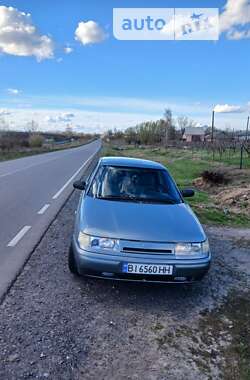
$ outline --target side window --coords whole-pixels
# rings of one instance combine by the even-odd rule
[[[95,175],[98,163],[98,161],[92,171],[86,179],[86,182],[87,186],[92,183],[93,178]]]
[[[103,167],[99,167],[99,168],[94,176],[94,177],[91,184],[88,194],[89,195],[93,197],[97,196],[99,193],[101,183],[101,179],[103,172]]]

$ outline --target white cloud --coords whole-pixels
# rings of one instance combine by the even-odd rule
[[[67,45],[64,49],[64,53],[67,54],[71,54],[73,52],[73,48],[72,48],[68,46]]]
[[[70,108],[70,112],[64,112],[67,114],[73,114],[76,116],[72,120],[71,125],[74,130],[85,132],[99,132],[101,133],[111,128],[115,128],[116,127],[122,129],[135,125],[140,122],[150,120],[156,120],[159,118],[146,113],[133,113],[111,112],[83,111],[78,111],[74,114]],[[58,116],[60,116],[64,113],[60,113],[60,109],[36,109],[12,109],[16,112],[9,119],[10,129],[25,130],[27,127],[27,122],[34,120],[37,122],[41,131],[64,131],[67,124],[61,120]],[[11,124],[12,120],[14,124]]]
[[[237,40],[250,38],[250,30],[239,30],[233,29],[229,31],[228,30],[227,37],[232,40]]]
[[[12,113],[8,110],[4,109],[0,109],[0,116],[7,116],[11,114]]]
[[[71,113],[75,115],[70,124],[74,130],[86,132],[100,132],[105,131],[111,128],[115,128],[123,129],[137,124],[144,121],[157,120],[162,116],[162,111],[157,114],[151,113],[151,109],[136,111],[129,110],[118,111],[116,107],[115,110],[90,110],[76,109],[61,101],[59,106],[55,107],[50,101],[41,108],[41,104],[37,107],[33,104],[31,109],[11,107],[6,107],[7,111],[10,115],[6,117],[10,129],[23,130],[27,130],[27,123],[34,119],[39,125],[39,130],[48,131],[64,131],[68,122],[62,122],[58,116]],[[241,129],[245,122],[245,113],[237,113],[231,114],[217,114],[216,125],[217,128],[225,128],[227,125],[236,130]],[[199,123],[202,125],[210,125],[211,119],[211,105],[207,105],[207,108],[201,113],[197,113],[197,107],[193,107],[192,112],[189,109],[189,115],[195,123]],[[181,102],[177,108],[181,108],[182,113],[178,113],[174,112],[174,117],[185,114]],[[51,118],[57,121],[50,123]]]
[[[243,107],[234,105],[230,105],[226,104],[222,105],[219,104],[215,106],[214,111],[218,113],[241,113],[245,112],[245,109]]]
[[[99,43],[104,41],[107,37],[106,33],[104,31],[99,25],[99,24],[94,21],[89,20],[91,21],[84,22],[80,22],[75,32],[75,39],[82,43],[84,45]]]
[[[54,116],[47,116],[45,119],[46,122],[49,123],[67,123],[72,121],[72,120],[75,116],[75,114],[71,113],[64,113]]]
[[[39,61],[53,57],[53,53],[54,47],[52,39],[48,36],[39,34],[37,29],[32,22],[30,14],[21,12],[17,9],[12,7],[0,6],[0,52],[12,55],[21,56],[35,56]]]
[[[250,31],[249,27],[250,19],[250,0],[228,0],[226,4],[220,17],[220,28],[221,32],[226,32],[227,38],[231,39],[235,39],[250,38]]]
[[[168,107],[172,109],[174,118],[181,116],[188,116],[197,123],[204,125],[210,125],[211,120],[211,110],[215,107],[211,103],[197,102],[189,100],[179,99],[161,99],[118,97],[95,97],[53,96],[30,96],[26,95],[22,97],[22,104],[17,97],[7,97],[1,101],[1,107],[11,113],[7,118],[9,123],[14,122],[10,127],[12,129],[25,129],[28,121],[34,120],[38,122],[40,130],[64,130],[68,122],[73,127],[79,126],[84,127],[84,131],[97,131],[106,130],[116,127],[122,129],[134,125],[143,121],[156,120],[162,117],[164,109]],[[217,113],[216,128],[225,128],[226,125],[236,130],[241,129],[245,122],[246,115],[242,109],[250,110],[250,99],[248,104],[242,104],[242,107],[236,105],[234,111],[239,111],[232,113]],[[224,107],[224,104],[218,106]]]
[[[10,95],[17,95],[21,94],[21,90],[20,90],[13,88],[8,88],[7,91]]]

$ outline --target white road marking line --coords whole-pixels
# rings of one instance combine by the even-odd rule
[[[15,247],[17,244],[31,228],[31,226],[27,226],[23,227],[15,237],[9,242],[7,246],[10,247]]]
[[[76,171],[73,175],[63,186],[52,198],[54,200],[58,198],[65,189],[79,173],[88,163],[95,155],[97,152],[94,153],[94,154],[90,156],[88,160]]]
[[[46,210],[50,207],[50,204],[45,204],[38,212],[39,216],[40,215],[44,214]]]

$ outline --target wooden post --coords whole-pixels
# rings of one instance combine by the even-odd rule
[[[212,144],[214,141],[214,122],[215,116],[215,112],[213,109],[212,116],[212,124],[211,139]]]
[[[212,147],[213,157],[213,161],[214,159],[214,122],[215,116],[215,112],[213,109],[212,116],[212,123],[211,138]]]
[[[246,141],[248,141],[248,134],[249,126],[250,116],[248,116],[247,122],[246,135]]]
[[[243,165],[243,152],[244,146],[242,143],[241,147],[241,151],[240,162],[240,169],[242,169]]]

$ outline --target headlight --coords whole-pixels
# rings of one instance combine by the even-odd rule
[[[85,233],[80,232],[78,238],[78,240],[80,248],[85,249],[95,248],[96,249],[109,249],[113,250],[117,247],[118,243],[118,241],[114,239],[97,237],[92,236],[84,234]]]
[[[175,249],[175,255],[178,256],[192,256],[190,255],[197,256],[195,255],[200,256],[200,255],[207,256],[209,252],[209,243],[207,239],[206,241],[205,241],[201,243],[180,243],[176,244]]]
[[[78,241],[80,248],[85,249],[89,248],[90,246],[90,236],[85,234],[81,232],[80,232],[78,237]]]

